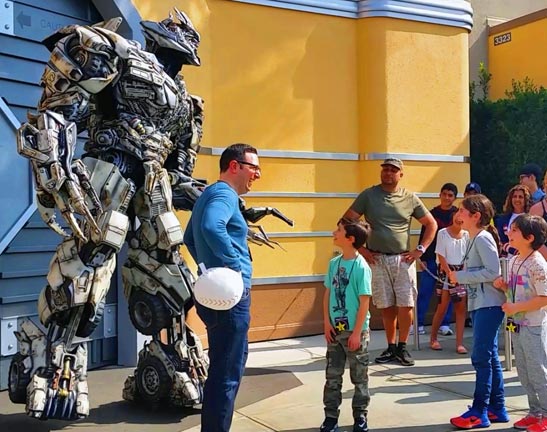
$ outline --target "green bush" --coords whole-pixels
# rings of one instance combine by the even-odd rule
[[[498,211],[501,211],[508,190],[517,183],[520,169],[526,163],[535,161],[544,171],[547,167],[547,89],[536,86],[528,77],[521,82],[512,81],[512,90],[506,93],[506,98],[495,101],[488,100],[488,89],[491,76],[481,64],[478,84],[472,83],[470,90],[470,132],[471,180],[479,183],[483,191],[494,203]],[[540,186],[543,179],[539,179]],[[478,95],[480,89],[482,95]]]

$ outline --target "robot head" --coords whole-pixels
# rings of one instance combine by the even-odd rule
[[[197,54],[197,50],[200,42],[200,35],[195,29],[192,23],[186,14],[175,8],[175,13],[180,23],[174,21],[172,13],[170,13],[168,18],[160,22],[142,21],[141,25],[146,42],[146,50],[155,54],[168,52],[170,56],[175,56],[181,58],[183,64],[199,66],[200,60]]]

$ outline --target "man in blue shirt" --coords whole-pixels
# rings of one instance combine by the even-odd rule
[[[204,390],[204,399],[201,414],[201,432],[228,432],[231,425],[235,400],[244,371],[248,353],[248,331],[250,323],[250,294],[252,270],[251,260],[246,238],[248,226],[239,208],[239,195],[249,192],[254,181],[260,179],[261,175],[257,151],[254,147],[246,144],[233,144],[224,150],[220,159],[220,176],[217,182],[207,187],[195,203],[184,237],[184,241],[196,263],[203,263],[206,268],[227,267],[242,274],[245,290],[239,303],[229,310],[214,310],[196,303],[196,308],[199,316],[206,326],[209,346],[210,367]]]
[[[519,178],[520,184],[525,185],[530,191],[532,202],[534,204],[541,201],[545,197],[545,193],[539,186],[539,182],[541,182],[542,176],[542,170],[537,164],[533,163],[528,163],[523,166],[520,172]]]

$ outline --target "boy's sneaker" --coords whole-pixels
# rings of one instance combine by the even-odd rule
[[[489,421],[492,423],[506,423],[510,421],[510,419],[506,409],[502,408],[501,410],[490,409],[489,408],[487,413]]]
[[[415,362],[410,354],[406,348],[406,346],[402,347],[398,347],[396,352],[395,355],[397,360],[401,365],[406,366],[411,366],[415,365]]]
[[[514,428],[522,430],[526,430],[530,427],[540,423],[541,419],[540,417],[537,417],[531,414],[528,414],[528,415],[514,423]]]
[[[381,364],[390,362],[396,360],[396,356],[394,350],[390,347],[387,348],[387,349],[382,352],[379,356],[375,358],[375,362]]]
[[[353,432],[368,432],[368,428],[367,419],[365,415],[360,415],[359,417],[355,419],[353,427]]]
[[[490,426],[491,424],[486,413],[482,413],[472,408],[471,408],[466,412],[459,417],[451,418],[450,423],[454,426],[460,429],[464,429],[485,428]]]
[[[337,432],[338,430],[338,418],[326,417],[319,430],[321,432]]]
[[[446,336],[450,336],[454,334],[452,330],[449,326],[440,326],[439,331],[441,335]]]

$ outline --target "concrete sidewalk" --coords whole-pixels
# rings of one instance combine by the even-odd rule
[[[282,431],[287,432],[316,432],[323,419],[322,397],[325,346],[323,336],[307,337],[252,344],[246,372],[239,395],[232,430],[238,432]],[[379,365],[372,363],[369,369],[371,396],[369,423],[370,431],[431,432],[453,431],[448,419],[464,412],[471,401],[474,388],[474,373],[469,356],[456,354],[454,336],[440,338],[444,351],[431,351],[428,347],[428,334],[421,337],[421,351],[411,350],[416,362],[415,367],[404,367],[395,364]],[[199,409],[185,411],[169,409],[153,412],[121,400],[121,391],[125,377],[132,370],[125,368],[111,368],[91,372],[89,379],[92,408],[89,418],[79,422],[69,423],[54,421],[41,422],[28,418],[24,413],[24,406],[10,404],[7,392],[0,393],[0,432],[69,430],[88,431],[199,431]],[[511,424],[526,413],[527,403],[514,368],[512,372],[505,372],[507,406],[511,416],[511,423],[493,425],[489,430],[514,430]],[[351,409],[352,387],[346,372],[343,390],[343,402],[340,419],[341,431],[351,431],[352,422]],[[385,348],[384,331],[377,331],[372,334],[370,347],[371,361]],[[470,329],[467,329],[466,347],[471,347]]]

